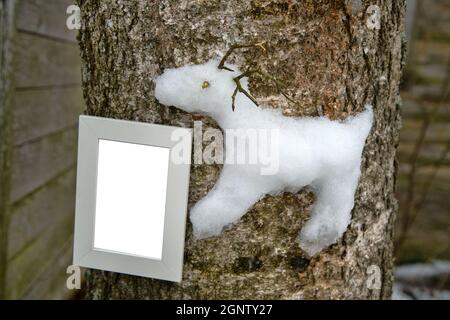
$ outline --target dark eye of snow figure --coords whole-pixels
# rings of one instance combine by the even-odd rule
[[[209,82],[205,80],[206,81],[203,81],[202,85],[202,89],[205,89],[209,87],[210,85],[210,83]]]

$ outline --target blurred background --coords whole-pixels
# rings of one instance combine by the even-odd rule
[[[75,196],[75,175],[77,132],[77,117],[83,110],[81,83],[81,67],[76,38],[77,31],[66,28],[67,8],[74,2],[69,0],[17,0],[13,10],[9,0],[0,0],[0,78],[0,299],[64,299],[77,298],[77,290],[71,291],[66,288],[66,269],[71,263],[71,254]],[[400,206],[396,226],[396,279],[394,299],[417,299],[450,298],[450,104],[449,89],[450,67],[450,0],[407,0],[406,34],[408,51],[401,91],[403,124],[398,154],[399,168],[397,191]]]
[[[3,156],[0,160],[0,297],[11,299],[24,298],[68,298],[75,292],[66,290],[66,267],[71,264],[71,254],[75,196],[75,173],[77,138],[77,119],[83,108],[79,51],[76,42],[77,30],[71,31],[66,27],[66,9],[74,1],[60,0],[16,0],[14,9],[11,0],[1,0],[1,68],[2,104],[0,108],[0,143]]]
[[[446,261],[450,260],[450,102],[449,97],[450,57],[450,0],[407,0],[406,32],[408,51],[401,88],[402,106],[402,124],[398,154],[399,167],[397,183],[397,197],[399,201],[399,212],[396,223],[396,241],[395,245],[396,265],[404,265],[397,269],[397,288],[406,294],[404,298],[450,298],[450,264]]]

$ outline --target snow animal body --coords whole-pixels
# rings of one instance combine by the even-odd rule
[[[213,118],[225,132],[229,129],[277,129],[279,133],[279,170],[273,175],[260,175],[260,165],[225,164],[218,180],[213,189],[190,210],[190,218],[193,225],[194,235],[197,239],[219,235],[225,227],[237,222],[255,203],[267,194],[278,194],[285,191],[296,192],[306,186],[311,186],[316,195],[316,201],[313,207],[311,217],[299,233],[300,247],[311,256],[337,241],[345,231],[351,220],[351,211],[354,205],[354,197],[360,174],[360,167],[363,148],[372,125],[372,108],[368,105],[363,112],[342,122],[332,121],[325,117],[306,117],[302,118],[284,117],[279,110],[258,107],[242,93],[238,93],[235,100],[236,110],[232,111],[232,96],[236,86],[233,78],[241,74],[237,66],[228,65],[233,71],[218,69],[219,60],[213,59],[204,64],[184,66],[179,68],[165,70],[155,81],[155,95],[159,102],[167,106],[174,106],[188,112],[205,114]],[[241,78],[242,87],[248,91],[248,78]],[[225,150],[226,156],[232,152]],[[225,133],[225,146],[227,137]]]

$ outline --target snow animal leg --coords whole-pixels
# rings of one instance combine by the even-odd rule
[[[226,226],[236,222],[245,214],[247,210],[265,194],[258,186],[251,177],[246,177],[245,172],[237,170],[232,166],[225,165],[222,171],[221,175],[214,188],[190,210],[190,219],[193,225],[194,237],[198,239],[219,235]]]
[[[359,168],[349,174],[324,180],[316,185],[316,202],[313,208],[310,219],[301,230],[299,235],[300,247],[308,254],[312,256],[334,243],[342,236],[350,222],[351,218],[351,211],[354,205],[354,197],[359,177]]]

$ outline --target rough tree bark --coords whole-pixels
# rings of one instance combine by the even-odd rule
[[[324,114],[334,119],[342,119],[363,109],[365,103],[374,104],[375,122],[364,151],[361,177],[351,224],[342,239],[316,257],[308,259],[298,246],[297,235],[308,216],[313,200],[312,194],[306,191],[278,196],[268,196],[259,202],[234,226],[218,237],[194,242],[190,222],[187,228],[183,282],[179,284],[93,270],[86,271],[87,298],[99,299],[120,298],[188,299],[235,298],[311,299],[320,298],[345,299],[382,299],[390,297],[392,284],[392,234],[397,205],[394,195],[396,165],[395,157],[400,119],[398,90],[403,54],[403,35],[404,1],[390,0],[357,1],[331,0],[260,0],[244,1],[238,0],[120,1],[80,0],[82,27],[79,37],[83,66],[83,84],[87,114],[107,117],[192,127],[194,116],[158,104],[154,97],[154,78],[166,68],[205,62],[218,52],[224,53],[232,43],[266,42],[267,55],[261,57],[259,50],[244,50],[232,56],[237,63],[245,65],[257,60],[267,70],[287,84],[289,93],[299,102],[294,105],[278,94],[270,83],[257,77],[251,79],[251,90],[258,99],[268,105],[282,109],[285,116],[316,116]],[[192,166],[190,186],[190,207],[212,187],[220,172],[220,166]],[[368,288],[368,271],[373,264],[381,269],[381,289]],[[367,10],[370,5],[378,5],[381,17],[380,29],[368,27],[367,21],[371,15]],[[202,118],[204,125],[217,126],[211,119]]]

